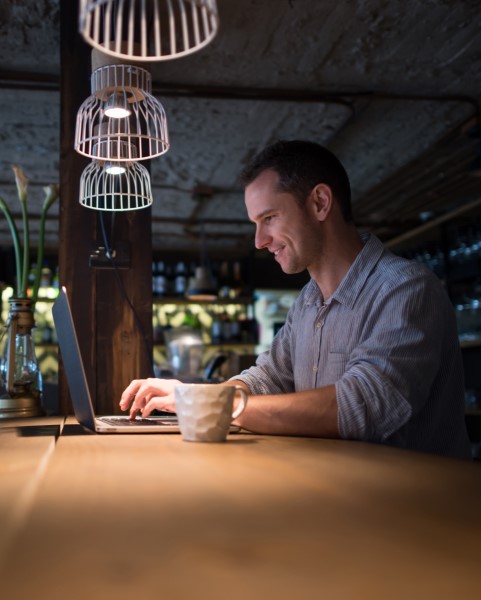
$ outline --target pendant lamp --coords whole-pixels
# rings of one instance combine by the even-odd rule
[[[215,301],[218,297],[218,292],[214,283],[212,274],[208,266],[207,250],[204,227],[203,221],[201,224],[201,265],[196,268],[194,277],[189,282],[188,288],[186,292],[186,297],[192,301]]]
[[[153,202],[149,172],[143,165],[137,162],[128,163],[116,162],[113,168],[109,168],[109,164],[97,161],[92,161],[81,174],[79,199],[80,204],[88,208],[104,211],[129,211],[149,207]]]
[[[160,61],[173,59],[194,53],[210,43],[218,31],[219,21],[216,0],[80,0],[79,23],[79,31],[87,42],[93,47],[109,55],[137,61]]]
[[[186,292],[186,297],[192,301],[214,301],[218,299],[218,292],[214,283],[209,269],[205,266],[196,267],[194,278],[190,280],[188,288]]]
[[[151,75],[146,69],[129,64],[111,64],[102,66],[94,70],[91,77],[91,96],[84,101],[77,114],[75,140],[75,149],[81,154],[97,160],[128,161],[151,159],[164,153],[169,149],[169,140],[166,115],[161,103],[151,93]]]

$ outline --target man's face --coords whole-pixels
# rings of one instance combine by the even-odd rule
[[[306,208],[302,207],[293,195],[278,189],[278,174],[272,170],[265,170],[245,189],[245,202],[249,219],[256,225],[255,247],[259,249],[265,248],[272,253],[284,272],[290,274],[298,273],[309,267],[319,250],[320,239],[319,222],[311,216]]]

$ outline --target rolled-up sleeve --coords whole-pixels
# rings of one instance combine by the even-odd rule
[[[335,383],[338,407],[338,425],[342,438],[376,441],[384,441],[408,422],[412,415],[420,411],[428,398],[442,361],[441,348],[447,345],[440,341],[451,335],[453,348],[457,345],[456,333],[453,327],[452,309],[438,289],[426,285],[426,278],[419,277],[390,288],[384,294],[380,295],[366,319],[364,339],[350,353],[344,375]],[[444,366],[449,369],[449,363]]]

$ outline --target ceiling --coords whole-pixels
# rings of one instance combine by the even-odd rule
[[[154,92],[166,110],[171,144],[169,152],[149,162],[154,196],[152,212],[152,238],[155,252],[197,251],[202,221],[210,253],[245,255],[252,250],[253,228],[247,219],[238,174],[246,161],[267,144],[281,138],[314,140],[326,145],[340,157],[351,178],[355,219],[361,230],[369,229],[386,241],[458,207],[481,198],[481,178],[470,174],[471,165],[481,150],[481,126],[476,118],[481,100],[481,5],[478,0],[242,0],[218,0],[221,30],[210,45],[192,56],[150,65]],[[22,165],[30,180],[29,206],[34,220],[40,213],[44,185],[59,181],[60,87],[60,0],[39,0],[27,3],[3,0],[0,6],[0,195],[19,214],[11,163]],[[53,207],[47,225],[47,246],[55,249],[58,238],[58,206]],[[10,244],[6,220],[0,219],[1,245]],[[194,192],[200,185],[207,186],[200,201]],[[32,236],[35,241],[38,225],[33,221]]]

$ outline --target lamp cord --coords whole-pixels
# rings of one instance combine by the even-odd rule
[[[103,211],[99,211],[99,219],[101,227],[103,241],[105,248],[106,255],[112,266],[115,274],[118,287],[125,301],[126,301],[132,312],[136,326],[142,338],[143,345],[150,368],[151,376],[154,377],[153,360],[147,342],[146,334],[139,317],[127,293],[112,252],[106,231]],[[114,218],[112,218],[111,229],[111,235],[113,239],[113,228]]]

